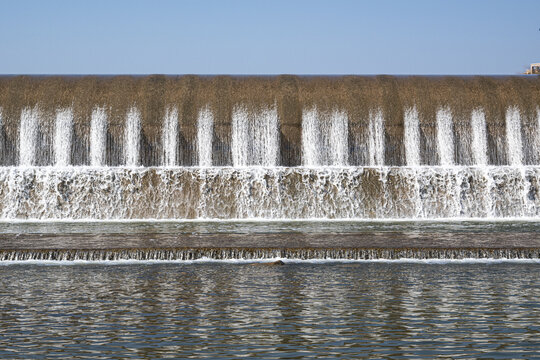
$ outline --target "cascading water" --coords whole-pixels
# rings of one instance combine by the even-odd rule
[[[415,166],[420,165],[420,139],[419,116],[416,107],[412,107],[405,110],[404,121],[404,142],[406,162],[406,166]]]
[[[437,126],[437,134],[439,157],[441,166],[445,166],[454,165],[454,132],[452,126],[452,115],[450,109],[446,107],[438,109],[436,116]]]
[[[38,129],[39,110],[37,106],[33,108],[24,108],[21,113],[20,120],[19,149],[19,166],[31,166],[35,164],[36,148]]]
[[[472,140],[472,153],[475,165],[484,166],[488,164],[487,149],[486,121],[484,111],[481,109],[473,109],[471,116]]]
[[[278,118],[276,108],[264,109],[256,113],[250,112],[243,106],[237,106],[233,109],[232,118],[232,160],[233,166],[245,167],[246,166],[264,166],[268,167],[277,165],[278,154],[279,150],[278,127]]]
[[[348,165],[348,119],[347,115],[344,111],[334,110],[331,115],[330,133],[330,137],[328,140],[330,151],[330,164],[336,166],[344,166]]]
[[[198,154],[199,166],[204,167],[208,167],[212,166],[212,151],[213,129],[213,115],[209,107],[205,107],[199,111],[198,119],[197,124],[197,134]]]
[[[329,112],[322,112],[314,108],[302,112],[302,152],[305,166],[311,167],[322,166],[346,166],[348,162],[348,118],[346,113],[342,111],[336,110]]]
[[[522,151],[521,121],[521,116],[518,108],[513,106],[507,109],[506,114],[506,132],[507,148],[509,160],[509,164],[513,166],[518,166],[522,165],[523,158]]]
[[[320,142],[320,134],[319,123],[316,109],[310,109],[308,110],[303,110],[302,117],[302,150],[303,164],[306,166],[315,166],[321,164],[319,150],[317,146]]]
[[[369,166],[380,166],[384,165],[384,119],[383,114],[381,109],[374,111],[370,111],[369,116]]]
[[[163,166],[175,166],[176,164],[178,144],[178,108],[169,108],[166,110],[163,128]]]
[[[124,135],[124,140],[125,146],[124,153],[125,165],[129,167],[134,167],[139,165],[140,140],[141,122],[141,116],[139,110],[132,106],[128,112],[126,118],[125,130]]]
[[[71,109],[65,109],[58,111],[56,116],[54,145],[55,165],[58,166],[66,166],[70,165],[71,157],[72,128],[73,117],[73,113]]]
[[[91,117],[90,140],[90,165],[96,167],[103,166],[105,163],[106,143],[107,121],[107,115],[105,111],[102,107],[97,107],[93,109]]]
[[[79,98],[72,92],[61,92],[66,99],[31,93],[37,86],[28,88],[12,79],[0,80],[0,161],[0,219],[342,219],[533,218],[540,218],[540,158],[536,155],[540,147],[540,99],[533,94],[518,101],[505,95],[492,102],[499,93],[471,78],[459,83],[477,97],[462,95],[456,82],[426,79],[424,86],[434,87],[426,96],[418,97],[416,82],[405,78],[388,79],[358,78],[360,85],[333,78],[297,78],[293,87],[289,77],[272,83],[268,78],[236,79],[236,83],[220,83],[218,78],[181,78],[164,92],[145,93],[127,86],[112,85],[106,93],[93,95],[94,87],[89,87],[87,98]],[[31,95],[22,100],[10,97],[10,86]],[[495,78],[499,87],[515,88],[519,78],[513,82]],[[70,79],[68,83],[84,87],[84,80]],[[523,87],[537,86],[535,82],[524,82]],[[105,85],[119,80],[101,79]],[[440,99],[446,92],[453,97]]]

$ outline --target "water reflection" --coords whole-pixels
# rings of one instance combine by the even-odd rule
[[[354,357],[370,355],[374,357],[431,357],[435,355],[481,357],[532,357],[540,351],[540,281],[536,275],[540,268],[539,264],[449,264],[363,263],[359,264],[289,264],[285,266],[214,264],[170,264],[55,266],[19,265],[2,267],[0,281],[0,358],[48,358],[56,356],[95,358],[237,357],[292,358],[308,357],[331,358],[341,355]]]

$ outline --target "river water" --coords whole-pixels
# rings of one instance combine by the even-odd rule
[[[483,261],[382,262],[320,262],[287,262],[284,267],[240,262],[196,263],[68,263],[53,265],[19,263],[0,266],[0,358],[183,358],[187,357],[232,359],[241,357],[264,358],[357,358],[361,356],[399,358],[446,356],[454,358],[466,357],[487,358],[533,358],[540,350],[540,296],[539,263]]]

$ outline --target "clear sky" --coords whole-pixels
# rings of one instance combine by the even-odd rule
[[[524,71],[530,62],[540,62],[540,0],[376,0],[368,1],[327,0],[214,0],[173,1],[101,0],[0,0],[0,73],[8,74],[271,74],[516,74]]]

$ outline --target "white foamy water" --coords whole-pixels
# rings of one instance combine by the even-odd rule
[[[255,156],[260,165],[267,166],[276,166],[278,165],[280,150],[279,131],[279,119],[277,109],[275,105],[270,108],[263,109],[259,115],[262,124],[261,131],[256,131],[259,145],[256,149],[259,149]],[[258,126],[252,126],[256,128]]]
[[[24,108],[21,113],[19,133],[19,166],[31,166],[35,164],[36,151],[38,131],[38,121],[40,114],[39,108],[37,106],[32,108]]]
[[[173,166],[177,165],[178,147],[178,110],[175,106],[174,108],[168,108],[165,113],[162,137],[163,149],[163,166]]]
[[[534,139],[531,144],[534,148],[533,154],[534,158],[534,164],[539,165],[540,165],[540,106],[538,106],[536,110],[536,119],[535,128]]]
[[[509,165],[514,166],[518,166],[522,165],[523,161],[522,146],[521,123],[521,116],[520,112],[518,108],[514,106],[507,108],[506,115],[506,132],[507,150]]]
[[[320,141],[320,135],[319,122],[317,114],[317,110],[315,108],[307,110],[305,108],[302,112],[302,161],[304,166],[312,167],[320,164],[320,156],[317,145]]]
[[[244,105],[236,105],[233,110],[232,117],[232,152],[233,166],[237,167],[252,166],[277,166],[279,150],[279,123],[276,106],[257,110],[248,110]]]
[[[104,108],[100,107],[97,107],[93,109],[91,116],[90,141],[90,162],[91,166],[97,167],[105,165],[106,153],[106,144],[107,122],[107,114]]]
[[[369,166],[384,166],[384,154],[385,145],[384,134],[384,119],[383,114],[381,109],[377,109],[376,111],[370,111],[369,116],[369,129],[368,133],[369,141],[368,145],[369,153]]]
[[[330,138],[327,139],[331,153],[331,161],[330,165],[337,166],[344,166],[348,165],[348,117],[345,111],[333,110],[331,117]]]
[[[315,108],[304,109],[302,113],[302,153],[303,165],[309,167],[314,167],[327,165],[332,166],[346,166],[348,163],[348,116],[344,111],[338,110],[334,110],[330,112],[321,112]]]
[[[73,126],[73,114],[72,109],[63,109],[58,111],[56,115],[55,130],[54,144],[55,166],[66,166],[70,165],[71,159],[72,128]]]
[[[530,191],[540,179],[540,167],[479,167],[351,168],[159,168],[89,168],[85,167],[61,168],[0,168],[0,218],[7,220],[23,219],[32,220],[114,220],[157,219],[170,220],[193,219],[251,219],[255,220],[282,219],[360,220],[365,219],[411,219],[536,218],[540,217],[540,197],[531,195]]]
[[[203,258],[192,260],[137,260],[133,259],[125,260],[8,260],[0,261],[0,266],[21,265],[62,266],[73,266],[96,265],[110,266],[148,264],[180,264],[184,265],[209,264],[215,263],[235,265],[260,264],[271,264],[281,260],[285,264],[343,264],[381,263],[396,264],[400,263],[407,264],[443,265],[452,264],[502,264],[506,263],[523,264],[540,264],[540,259],[508,258],[475,258],[453,259],[419,259],[411,258],[389,259],[349,259],[345,258],[341,259],[303,259],[272,257],[273,258],[250,259],[221,259]]]
[[[472,138],[472,145],[471,147],[473,160],[475,165],[483,166],[488,164],[487,147],[487,140],[486,123],[484,110],[480,108],[472,110],[471,116]]]
[[[420,136],[419,117],[418,112],[416,106],[414,106],[405,110],[404,119],[404,143],[406,163],[407,166],[416,166],[420,165]]]
[[[197,136],[198,156],[199,166],[204,167],[208,167],[212,166],[212,150],[213,128],[214,117],[212,112],[208,106],[200,110],[198,115],[197,128]]]
[[[455,164],[454,157],[454,132],[452,120],[452,114],[450,108],[446,107],[438,108],[436,115],[437,127],[437,140],[440,163],[440,165],[445,166],[450,166]]]
[[[132,106],[129,110],[126,116],[126,122],[124,132],[124,155],[125,165],[128,167],[135,167],[140,165],[140,161],[139,157],[140,151],[141,123],[141,115],[138,109]]]
[[[245,107],[238,105],[234,107],[232,115],[232,134],[231,147],[233,166],[247,166],[249,163],[249,150],[251,137],[250,134],[250,121],[248,113]]]

